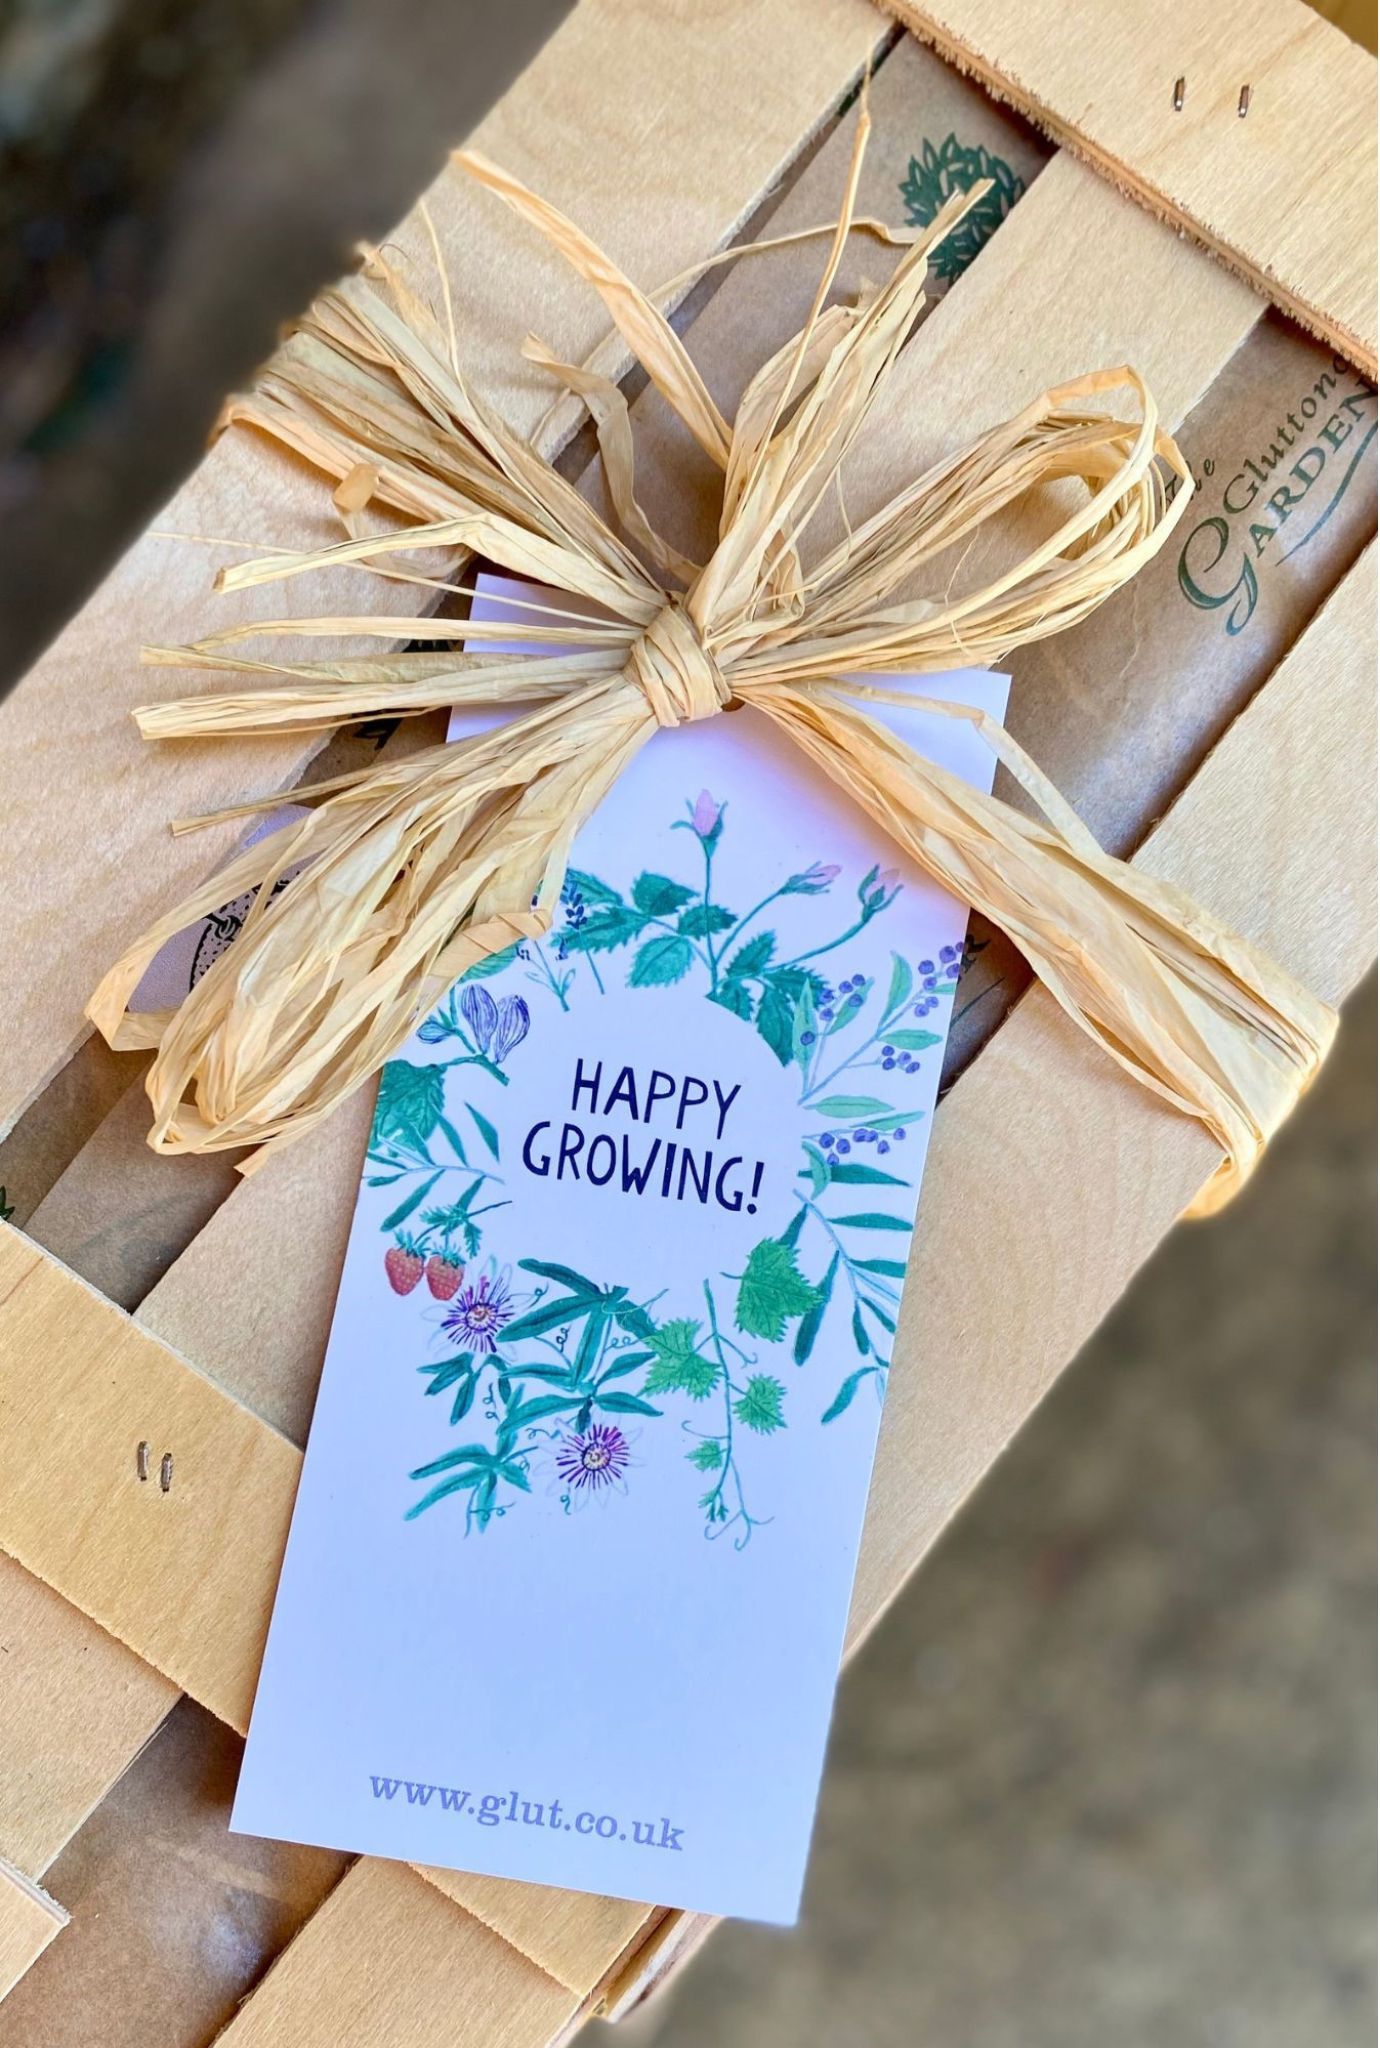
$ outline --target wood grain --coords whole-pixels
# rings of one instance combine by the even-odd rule
[[[177,1686],[0,1550],[0,1855],[39,1877],[156,1730],[180,1694]]]
[[[405,1866],[368,1860],[356,1864],[275,1964],[255,1993],[219,2037],[219,2048],[542,2048],[559,2037],[579,2010],[579,1997],[528,1962],[475,1918],[463,1913]]]
[[[292,782],[315,748],[299,739],[146,745],[127,714],[158,691],[136,659],[141,642],[186,642],[216,621],[280,616],[285,600],[277,588],[216,602],[209,593],[212,570],[232,554],[166,539],[169,532],[306,546],[339,537],[325,484],[246,431],[220,439],[194,474],[0,709],[6,832],[0,907],[0,955],[27,963],[11,986],[0,1056],[0,1132],[4,1132],[87,1034],[82,1010],[95,977],[157,914],[226,857],[243,829],[233,824],[174,840],[167,821]],[[629,10],[617,0],[583,0],[472,138],[480,147],[573,214],[632,276],[650,287],[724,244],[835,105],[886,30],[866,0],[816,0],[802,13],[788,0],[695,0]],[[461,357],[479,389],[520,429],[534,431],[549,406],[552,388],[521,360],[520,345],[532,322],[572,361],[586,355],[607,325],[598,298],[497,202],[448,169],[425,196],[454,285]],[[360,612],[406,609],[408,588],[365,575],[348,580]],[[420,209],[389,240],[427,278],[433,263]],[[339,578],[294,590],[295,609],[331,611]],[[430,594],[410,589],[419,610]]]
[[[1179,0],[1169,13],[1154,0],[1069,0],[1055,8],[1034,8],[1020,0],[883,0],[908,27],[1114,181],[1117,187],[1199,240],[1247,281],[1374,378],[1376,371],[1376,67],[1373,58],[1300,0]],[[1174,85],[1184,78],[1183,109],[1174,109]],[[1239,115],[1242,87],[1249,87],[1248,112]]]
[[[419,1865],[419,1873],[468,1913],[473,1915],[560,1983],[582,1996],[592,1992],[658,1909],[645,1904]]]
[[[0,1860],[0,1997],[1,2001],[67,1923],[69,1915],[20,1871]]]
[[[0,1228],[0,1546],[231,1726],[245,1730],[300,1466],[298,1449],[6,1225]],[[172,1460],[168,1490],[160,1481],[165,1454]],[[140,1478],[137,1448],[147,1445],[146,1476]]]
[[[1040,991],[1028,999],[950,1095],[937,1119],[849,1629],[850,1647],[874,1624],[957,1507],[1215,1166],[1201,1132],[1123,1081]],[[9,1229],[0,1242],[0,1544],[236,1727],[246,1718],[295,1484],[298,1453],[272,1430]],[[1361,818],[1375,777],[1367,736],[1376,588],[1372,548],[1208,761],[1139,857],[1165,877],[1199,889],[1329,998],[1340,999],[1374,957],[1375,879]],[[548,1941],[562,1971],[596,1983],[630,1933],[606,1901],[535,1902],[497,1884],[472,1895],[520,1946]],[[178,1445],[174,1491],[161,1496],[132,1475],[132,1446],[143,1435]]]
[[[897,1356],[896,1374],[853,1624],[854,1637],[862,1632],[1062,1363],[1173,1217],[1178,1183],[1211,1168],[1183,1150],[1183,1128],[1145,1106],[1116,1076],[1089,1071],[1087,1061],[1067,1063],[1058,1026],[1042,1037],[1039,998],[1027,1004],[975,1067],[941,1114],[929,1182],[934,1216],[946,1220],[949,1251],[962,1247],[965,1213],[974,1245],[973,1214],[990,1215],[995,1197],[997,1242],[1019,1245],[1031,1236],[1023,1209],[1042,1166],[1048,1171],[1050,1151],[1038,1116],[1023,1121],[1015,1112],[1033,1095],[1058,1134],[1057,1157],[1069,1161],[1067,1207],[1061,1210],[1071,1230],[1084,1225],[1080,1259],[1061,1262],[1074,1269],[1047,1313],[1052,1335],[1031,1361],[1023,1355],[1032,1331],[1000,1321],[1001,1299],[988,1273],[969,1274],[977,1293],[944,1289],[948,1270],[928,1257],[928,1224],[922,1225],[909,1297],[926,1299],[926,1333],[907,1328]],[[1237,286],[1149,221],[1134,223],[1112,194],[1063,158],[1047,171],[987,253],[971,270],[927,335],[930,353],[917,353],[906,369],[913,381],[903,399],[898,389],[901,424],[918,436],[975,427],[971,409],[1011,410],[999,377],[993,384],[990,336],[1008,301],[1013,276],[1035,299],[1033,352],[1030,334],[1011,372],[1021,380],[1012,402],[1025,397],[1025,385],[1043,378],[1037,357],[1042,347],[1063,365],[1051,375],[1086,366],[1087,360],[1071,353],[1093,340],[1106,361],[1134,351],[1169,402],[1170,413],[1185,411],[1255,318],[1255,306]],[[562,1893],[537,1900],[529,1889],[481,1879],[455,1879],[456,1891],[472,1887],[469,1903],[478,1919],[502,1928],[508,1942],[541,1959],[548,1975],[540,1973],[473,1920],[463,1920],[429,1887],[395,1866],[359,1865],[270,1976],[225,2037],[241,2048],[262,2038],[290,2048],[322,2042],[430,2041],[429,2018],[415,2002],[396,1955],[411,1952],[414,1919],[420,1951],[430,1959],[432,1924],[464,1928],[464,1953],[483,1956],[474,1973],[487,1984],[497,2012],[516,2011],[515,2025],[526,2032],[457,2032],[453,2023],[444,2039],[542,2041],[574,2017],[574,1999],[613,1963],[627,1936],[620,1916],[641,1910]],[[251,1335],[228,1310],[258,1293],[250,1285],[208,1288],[227,1254],[242,1272],[255,1270],[245,1247],[273,1245],[276,1201],[252,1210],[245,1199],[270,1184],[272,1168],[238,1191],[186,1256],[179,1291],[177,1267],[147,1305],[163,1336],[181,1328],[177,1341],[203,1364],[210,1364],[193,1336],[198,1324],[219,1353],[228,1356],[247,1340],[258,1358],[268,1338],[261,1323]],[[1163,841],[1189,869],[1196,860],[1208,875],[1202,894],[1223,882],[1223,846],[1228,874],[1249,909],[1255,889],[1291,892],[1297,888],[1286,844],[1263,849],[1277,863],[1262,886],[1257,870],[1242,875],[1227,841],[1186,805],[1169,820],[1180,820],[1181,841]],[[287,1427],[300,1425],[325,1332],[309,1327],[305,1345],[275,1359],[259,1402]],[[341,1137],[320,1219],[323,1246],[341,1241],[354,1191],[354,1169],[342,1161],[359,1134]],[[1346,817],[1355,792],[1348,780],[1346,788],[1323,788],[1316,841],[1326,879],[1338,820]],[[1153,1186],[1145,1197],[1125,1198],[1107,1249],[1097,1241],[1104,1219],[1095,1196],[1133,1181],[1149,1161]],[[1061,285],[1060,263],[1082,253],[1107,286],[1082,310]],[[1013,1048],[1009,1078],[998,1075],[988,1099],[966,1090],[1017,1026],[1026,1034]],[[885,489],[889,462],[909,467],[907,445],[893,445],[899,427],[893,418],[885,427],[893,442],[859,477],[859,491]],[[251,1496],[257,1507],[249,1531],[232,1519],[237,1544],[252,1547],[271,1524],[271,1489]],[[370,2010],[355,2016],[358,1980],[352,1969],[357,1952],[373,1960]],[[992,1398],[968,1405],[985,1390],[962,1368],[968,1346],[987,1363],[993,1379]],[[195,1656],[195,1646],[158,1618],[159,1653]],[[657,1941],[671,1953],[685,1940],[690,1916],[673,1916],[658,1929]],[[122,1370],[132,1358],[160,1388],[159,1366],[110,1337]],[[1163,322],[1162,307],[1190,297],[1202,322]],[[1322,923],[1302,893],[1298,942],[1323,945],[1311,930]],[[1263,732],[1266,744],[1292,746],[1297,736],[1281,712],[1282,723]],[[1085,1157],[1100,1161],[1088,1195],[1080,1196],[1077,1177]],[[79,1547],[61,1552],[61,1569],[90,1573]],[[957,362],[965,336],[982,346],[977,368]],[[1070,193],[1076,195],[1077,209],[1061,243],[1053,226],[1065,213]],[[1047,1240],[1040,1293],[1043,1326],[1051,1273]],[[1053,196],[1030,216],[1021,237],[1016,233],[1051,176]],[[1295,672],[1294,693],[1304,698],[1318,670]],[[1319,757],[1310,771],[1314,777],[1333,775],[1333,758]],[[428,1979],[428,1998],[455,2000],[440,1981]],[[1350,972],[1335,963],[1330,939],[1319,972]],[[29,1328],[22,1349],[34,1365],[38,1330]],[[215,1256],[195,1257],[221,1225]],[[461,2003],[459,2025],[479,2026],[470,2005]],[[15,1328],[0,1312],[0,1351]],[[1340,630],[1344,639],[1357,614],[1349,600]],[[1287,663],[1258,702],[1263,705],[1286,676]],[[1356,926],[1348,908],[1347,929],[1353,954],[1357,952]],[[1095,1247],[1095,1271],[1083,1272],[1088,1241]],[[1046,1072],[1055,1080],[1054,1100],[1040,1094]],[[222,1668],[214,1681],[231,1698],[234,1689]],[[1062,1126],[1058,1117],[1070,1092],[1075,1105]],[[1258,862],[1262,852],[1259,828],[1252,845]],[[1223,747],[1223,774],[1235,773]],[[1220,893],[1213,905],[1234,914]],[[88,1339],[87,1364],[100,1352]],[[58,1546],[60,1532],[48,1531],[44,1539]],[[221,1596],[212,1588],[207,1613]],[[994,1188],[994,1159],[1002,1163]],[[307,1145],[297,1154],[306,1167]],[[904,1432],[890,1449],[895,1429]],[[63,1275],[69,1289],[80,1284]],[[926,1387],[929,1371],[939,1378]]]

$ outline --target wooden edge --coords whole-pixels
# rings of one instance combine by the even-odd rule
[[[33,1881],[13,1865],[0,1858],[0,2001],[4,1998],[69,1921],[69,1914]]]
[[[617,2024],[651,1998],[696,1957],[720,1922],[715,1917],[678,1909],[669,1910],[638,1950],[615,1970],[603,1988],[597,2008],[599,2018]]]
[[[405,1866],[366,1858],[355,1864],[282,1954],[218,2038],[221,2048],[409,2048],[552,2048],[579,2015],[583,2001]]]
[[[179,1688],[0,1549],[0,1856],[40,1877],[151,1738],[179,1697]]]
[[[1300,0],[1270,0],[1267,9],[1241,0],[1180,0],[1172,22],[1148,5],[1104,6],[1096,0],[1069,0],[1052,14],[1015,0],[881,0],[910,30],[1140,202],[1194,239],[1370,377],[1375,378],[1375,60]],[[1175,110],[1176,78],[1184,78],[1183,104]]]
[[[595,1990],[617,1959],[639,1944],[645,1927],[662,1909],[630,1901],[425,1866],[414,1866],[432,1885],[563,1985],[583,1998]]]

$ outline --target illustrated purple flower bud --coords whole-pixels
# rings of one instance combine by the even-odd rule
[[[886,907],[899,890],[901,882],[899,870],[891,868],[880,871],[874,867],[859,886],[859,897],[865,917],[870,918]]]
[[[496,1026],[489,1053],[495,1062],[501,1064],[508,1054],[527,1037],[530,1026],[530,1014],[525,999],[515,996],[506,996],[498,1006]]]
[[[480,1052],[487,1054],[498,1023],[498,1008],[489,992],[480,985],[472,984],[464,988],[460,998],[460,1010]]]
[[[693,831],[703,840],[708,840],[716,834],[719,828],[724,808],[707,789],[702,789],[692,808],[690,821]]]
[[[805,893],[810,894],[823,893],[838,876],[842,869],[836,864],[825,864],[815,861],[803,872],[791,876],[783,886],[781,894]]]

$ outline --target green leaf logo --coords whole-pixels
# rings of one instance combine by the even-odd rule
[[[980,146],[964,147],[953,132],[937,147],[928,140],[923,143],[920,156],[911,158],[907,175],[899,187],[911,225],[928,226],[952,193],[969,191],[976,182],[991,179],[992,187],[932,255],[935,274],[950,283],[966,269],[1027,188],[1006,163]]]

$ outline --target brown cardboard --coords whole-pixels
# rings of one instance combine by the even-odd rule
[[[1066,635],[1013,654],[1009,725],[1109,850],[1127,857],[1167,809],[1192,772],[1260,687],[1369,541],[1376,524],[1375,393],[1356,373],[1275,313],[1262,318],[1183,424],[1178,437],[1198,481],[1198,501],[1171,548],[1095,615]],[[960,991],[945,1064],[945,1086],[971,1061],[1030,981],[1029,970],[1009,942],[975,918],[971,935],[977,949]],[[998,770],[998,794],[1021,801],[1007,775]]]

